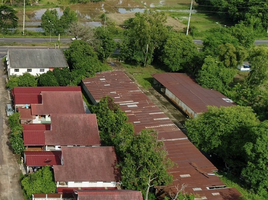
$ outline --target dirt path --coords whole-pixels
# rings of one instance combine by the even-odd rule
[[[5,108],[6,104],[10,102],[7,91],[5,88],[5,79],[6,77],[3,72],[4,70],[2,62],[0,62],[0,78],[1,76],[0,83],[0,139],[1,137],[0,146],[0,200],[24,200],[22,193],[20,184],[19,179],[20,172],[18,163],[14,155],[9,148],[8,143],[8,134],[9,132],[7,122],[7,118],[5,112]]]

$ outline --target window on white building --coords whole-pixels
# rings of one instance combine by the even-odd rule
[[[44,69],[40,69],[40,72],[44,72]]]
[[[19,69],[14,69],[15,72],[19,72]]]
[[[27,72],[32,72],[32,69],[27,69]]]

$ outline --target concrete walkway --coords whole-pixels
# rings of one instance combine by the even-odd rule
[[[10,103],[7,90],[5,88],[5,81],[6,77],[4,73],[4,68],[2,63],[0,60],[0,140],[0,196],[0,200],[23,200],[22,190],[20,185],[19,178],[20,173],[18,161],[17,161],[15,156],[9,148],[8,143],[8,132],[9,134],[7,118],[5,112],[5,107],[7,103]]]

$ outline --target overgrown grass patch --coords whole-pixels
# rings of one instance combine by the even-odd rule
[[[127,72],[133,76],[137,81],[140,85],[146,89],[152,87],[153,81],[153,79],[152,74],[163,73],[164,71],[151,65],[145,67],[137,66],[133,66],[124,64],[125,67]]]
[[[236,177],[231,174],[227,173],[219,173],[219,175],[223,175],[219,177],[223,183],[227,186],[232,188],[236,188],[243,196],[244,197],[240,199],[247,200],[261,200],[268,199],[268,194],[267,192],[261,195],[255,194],[255,193],[248,190],[241,186],[241,181],[240,179]]]

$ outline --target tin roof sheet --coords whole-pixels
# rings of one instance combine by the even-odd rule
[[[45,137],[44,130],[23,130],[23,135],[24,145],[27,146],[41,146],[45,145]]]
[[[215,106],[219,107],[224,106],[229,106],[236,105],[232,102],[228,102],[228,98],[219,92],[214,90],[204,88],[195,82],[195,81],[185,74],[179,73],[163,73],[159,74],[156,74],[152,76],[164,86],[179,99],[191,109],[196,113],[207,112],[207,106]]]
[[[217,176],[211,174],[218,169],[192,144],[181,130],[156,106],[151,101],[137,86],[134,82],[129,79],[123,71],[113,71],[111,72],[103,72],[96,75],[96,77],[89,78],[82,80],[84,85],[85,85],[92,96],[97,102],[103,97],[108,95],[113,98],[115,103],[119,104],[121,109],[126,113],[129,119],[128,121],[133,123],[136,134],[143,129],[154,129],[159,133],[158,138],[164,141],[169,158],[174,161],[178,165],[168,171],[173,175],[173,183],[164,190],[167,192],[174,191],[176,186],[183,183],[187,184],[188,186],[187,192],[197,194],[212,200],[223,200],[223,195],[212,195],[211,191],[206,188],[206,186],[222,186],[224,185]],[[193,188],[201,188],[201,191],[194,191]],[[190,174],[190,177],[182,179],[186,174]],[[229,194],[226,189],[221,189],[220,191],[224,190],[226,194]]]
[[[61,163],[61,151],[25,151],[24,154],[25,154],[26,162],[26,166],[42,166],[51,165],[49,166],[56,165],[60,165]]]

